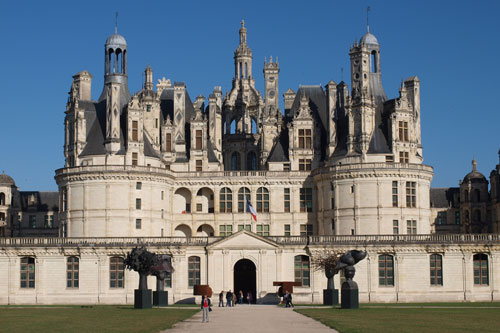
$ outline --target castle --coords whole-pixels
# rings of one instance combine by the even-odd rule
[[[146,66],[144,87],[132,96],[128,90],[128,43],[117,31],[106,40],[104,51],[105,77],[102,93],[96,101],[91,96],[92,75],[85,70],[74,75],[65,112],[64,168],[56,170],[57,204],[53,194],[19,192],[10,176],[0,175],[0,216],[5,220],[0,248],[0,303],[131,303],[136,276],[123,270],[123,257],[134,245],[145,244],[155,252],[170,255],[175,271],[165,282],[171,302],[190,301],[195,284],[209,284],[216,290],[251,290],[260,303],[276,292],[273,281],[294,281],[303,283],[295,291],[294,301],[320,303],[327,279],[311,266],[311,257],[360,247],[368,252],[368,259],[359,264],[357,279],[362,301],[498,300],[500,283],[499,190],[499,166],[491,175],[491,200],[486,178],[477,171],[475,164],[458,189],[430,189],[433,168],[423,163],[420,121],[420,80],[415,76],[402,81],[398,97],[389,100],[382,85],[381,46],[370,30],[350,48],[351,84],[330,82],[325,86],[303,86],[284,92],[284,110],[279,109],[279,59],[264,60],[264,95],[255,88],[252,52],[247,41],[247,29],[242,21],[234,57],[234,73],[231,90],[224,95],[220,87],[215,87],[207,100],[201,95],[192,100],[185,84],[161,78],[154,89],[152,67]],[[248,209],[255,209],[255,219]]]

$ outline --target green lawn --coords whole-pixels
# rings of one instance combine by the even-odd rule
[[[0,307],[0,332],[156,332],[170,328],[177,322],[187,319],[200,310],[191,309],[170,309],[166,308],[142,309],[135,309],[131,306],[98,306],[62,307]]]
[[[474,308],[486,304],[493,304],[489,303],[480,304],[476,303],[448,303],[446,304],[393,304],[389,306],[408,306],[408,308],[397,308],[380,305],[372,308],[367,304],[359,309],[354,310],[335,308],[327,308],[295,309],[295,311],[319,321],[343,333],[366,332],[490,332],[500,332],[500,308]],[[423,306],[453,306],[456,308],[427,308]],[[409,308],[411,306],[422,306],[416,308]],[[463,308],[468,305],[473,308]]]

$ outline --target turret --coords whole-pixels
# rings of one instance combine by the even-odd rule
[[[278,91],[279,85],[279,67],[278,58],[274,63],[271,55],[269,63],[265,59],[263,72],[265,81],[265,109],[272,108],[275,110],[279,109]]]

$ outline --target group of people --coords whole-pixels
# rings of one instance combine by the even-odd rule
[[[226,306],[228,307],[232,307],[236,305],[237,304],[243,304],[244,302],[244,294],[242,290],[239,291],[239,293],[234,293],[231,290],[227,291],[225,295],[226,301]],[[221,291],[219,295],[219,307],[224,307],[224,291]],[[245,303],[251,304],[253,300],[252,293],[249,291],[246,298],[247,299]]]
[[[292,294],[287,290],[284,295],[283,298],[285,302],[285,306],[286,308],[291,307],[293,307],[292,298]]]

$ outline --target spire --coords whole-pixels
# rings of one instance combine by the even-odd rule
[[[367,6],[366,12],[367,28],[367,33],[370,33],[369,24],[369,16],[370,6]]]
[[[117,27],[118,15],[118,11],[116,11],[115,14],[115,34],[117,34]]]
[[[472,171],[475,171],[473,172],[477,171],[477,161],[475,160],[475,156],[472,161]]]
[[[239,31],[240,37],[240,45],[242,44],[246,44],[246,32],[245,23],[243,19],[241,22],[241,27]]]

